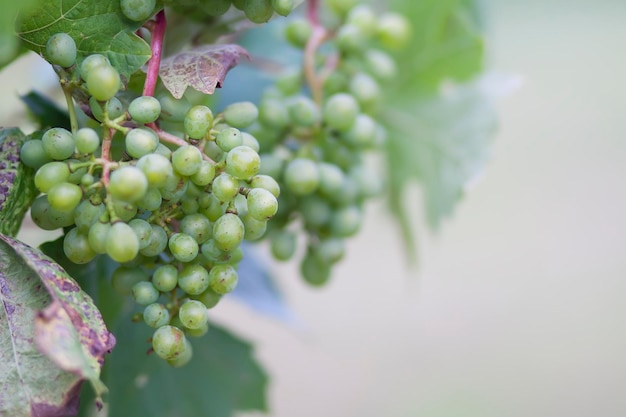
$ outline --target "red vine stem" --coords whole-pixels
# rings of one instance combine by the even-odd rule
[[[166,27],[166,19],[164,10],[160,10],[156,16],[156,21],[153,27],[151,43],[151,47],[152,55],[149,61],[147,73],[143,91],[143,96],[154,96],[155,88],[158,78],[162,53],[164,36]]]
[[[103,166],[102,180],[105,186],[108,186],[109,182],[110,166],[110,153],[112,142],[112,138],[115,132],[114,129],[105,127],[105,134],[103,138],[101,156],[107,163],[104,163]]]
[[[320,46],[328,37],[328,31],[319,23],[318,8],[318,0],[308,0],[307,17],[312,27],[312,33],[305,47],[303,60],[304,74],[311,90],[314,101],[321,106],[322,98],[322,80],[316,72],[315,54]]]

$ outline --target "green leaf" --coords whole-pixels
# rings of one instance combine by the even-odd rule
[[[110,388],[109,399],[109,417],[135,417],[141,415],[156,417],[182,416],[189,417],[230,417],[238,410],[266,410],[266,394],[267,376],[253,357],[252,347],[220,327],[212,326],[207,334],[200,338],[191,340],[193,347],[193,360],[181,368],[173,368],[158,357],[146,353],[150,346],[147,342],[154,331],[142,323],[132,323],[127,316],[115,329],[118,346],[107,362],[104,373],[105,381]]]
[[[407,187],[415,179],[421,183],[425,197],[428,219],[431,226],[437,227],[443,217],[449,216],[469,183],[480,173],[489,157],[491,144],[496,125],[496,114],[489,98],[476,83],[449,88],[446,94],[425,99],[417,103],[406,102],[404,106],[393,109],[384,114],[390,131],[387,149],[388,165],[390,178],[392,207],[399,216],[405,216],[404,193]]]
[[[20,96],[20,98],[26,105],[38,123],[39,125],[39,129],[44,129],[52,127],[61,127],[70,130],[71,127],[68,112],[62,109],[54,102],[45,96],[35,91],[31,91],[24,95]]]
[[[114,338],[106,329],[98,311],[90,299],[61,267],[39,251],[5,235],[0,235],[0,301],[2,305],[0,315],[0,415],[13,417],[32,416],[70,416],[76,414],[79,389],[83,380],[89,379],[100,394],[106,389],[98,379],[104,355],[114,346]]]
[[[247,51],[239,45],[230,44],[226,45],[206,45],[179,53],[164,59],[161,63],[159,75],[165,87],[175,98],[180,99],[188,86],[205,94],[213,94],[216,88],[220,87],[230,69],[237,65],[242,55],[248,57]]]
[[[150,46],[134,33],[141,25],[141,22],[133,22],[125,18],[121,11],[119,0],[49,0],[21,15],[21,23],[17,33],[28,48],[44,56],[46,43],[53,34],[61,32],[68,33],[76,41],[78,52],[83,58],[90,54],[99,53],[107,56],[110,61],[127,80],[148,61],[151,55]]]
[[[34,184],[34,171],[21,163],[19,158],[21,148],[26,139],[23,133],[17,128],[0,129],[0,233],[15,236],[19,230],[24,216],[38,193]]]

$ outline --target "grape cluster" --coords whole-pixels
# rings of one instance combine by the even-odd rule
[[[190,103],[187,99],[175,100],[168,94],[135,97],[127,103],[119,99],[120,75],[104,55],[90,55],[76,65],[76,44],[67,34],[52,35],[46,51],[49,60],[73,73],[73,82],[89,96],[89,111],[100,127],[84,127],[71,132],[62,128],[52,128],[24,144],[21,153],[22,162],[36,170],[35,184],[41,194],[31,207],[32,220],[44,230],[64,228],[63,250],[68,259],[77,264],[86,264],[99,254],[106,254],[120,264],[112,275],[112,287],[121,294],[130,295],[143,310],[141,317],[148,326],[155,328],[152,344],[155,353],[175,366],[184,365],[191,357],[191,347],[186,338],[204,335],[208,328],[208,309],[214,307],[223,295],[233,291],[238,281],[237,266],[243,255],[240,246],[243,240],[257,240],[265,233],[268,220],[277,213],[280,188],[276,181],[260,173],[259,144],[253,136],[240,130],[256,122],[258,109],[250,102],[233,103],[216,116],[206,105]],[[181,130],[179,136],[161,131],[160,123]]]
[[[237,9],[243,11],[247,19],[255,23],[264,23],[270,20],[275,13],[286,17],[292,10],[294,6],[294,0],[214,0],[208,1],[186,0],[166,0],[165,4],[171,7],[179,13],[203,21],[224,15],[233,6]]]
[[[316,70],[321,82],[321,92],[316,101],[303,86],[311,80],[300,70],[282,75],[264,95],[259,105],[259,124],[254,132],[261,144],[262,173],[277,179],[283,191],[279,199],[279,211],[269,233],[272,255],[279,260],[289,260],[295,255],[299,233],[306,235],[306,246],[300,266],[302,277],[311,285],[322,285],[330,278],[332,266],[344,256],[346,239],[356,234],[362,225],[364,202],[382,192],[383,183],[366,151],[379,148],[385,140],[385,130],[376,117],[380,108],[384,83],[396,76],[396,62],[387,50],[398,48],[408,40],[409,25],[403,17],[392,13],[378,14],[367,5],[355,5],[355,1],[335,0],[328,3],[336,14],[337,26],[328,31],[329,41],[317,53],[315,60],[322,63]],[[285,28],[285,38],[295,47],[304,48],[310,40],[314,29],[307,19],[293,19]]]

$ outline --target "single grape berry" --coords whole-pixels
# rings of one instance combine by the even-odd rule
[[[238,275],[236,269],[230,265],[214,265],[209,274],[209,285],[212,291],[218,294],[226,294],[232,292],[236,287],[238,280]]]
[[[207,309],[202,302],[194,300],[187,300],[181,305],[179,312],[179,318],[184,326],[189,329],[199,329],[206,325],[208,321]]]
[[[369,37],[376,32],[377,28],[377,16],[373,9],[368,5],[363,4],[355,7],[350,10],[346,19],[347,23],[357,26],[365,35]]]
[[[72,37],[66,33],[56,33],[49,38],[46,45],[46,57],[51,63],[67,68],[73,65],[76,61],[77,51],[76,43]]]
[[[217,247],[223,251],[228,252],[237,248],[241,243],[244,237],[244,225],[240,218],[236,214],[230,213],[226,213],[215,221],[213,228],[213,239],[215,240]]]
[[[198,242],[193,237],[183,233],[176,233],[170,237],[168,244],[171,253],[176,259],[182,262],[190,262],[198,255],[199,247]]]
[[[185,337],[183,331],[178,328],[169,325],[165,325],[157,329],[153,335],[152,342],[153,349],[156,354],[163,359],[170,360],[174,359],[181,355],[185,347]]]
[[[261,188],[270,191],[277,199],[280,194],[280,187],[277,181],[273,177],[266,175],[255,175],[250,181],[250,186],[253,188]]]
[[[244,225],[244,239],[250,241],[255,241],[260,239],[264,236],[267,229],[267,220],[260,220],[250,215],[249,211],[243,216],[242,221]]]
[[[152,234],[151,232],[150,243],[145,248],[141,249],[141,254],[145,256],[154,256],[158,255],[166,249],[168,243],[168,239],[167,234],[162,227],[157,225],[151,224]]]
[[[133,202],[142,198],[145,194],[148,188],[148,181],[145,175],[139,168],[132,166],[125,166],[112,172],[110,178],[108,190],[114,198],[129,202]]]
[[[147,273],[141,268],[123,266],[119,266],[113,273],[111,279],[111,284],[113,288],[118,294],[126,296],[131,294],[134,285],[140,282],[145,282],[148,278]]]
[[[39,191],[46,193],[55,185],[68,181],[70,174],[68,164],[61,162],[49,162],[40,167],[36,173],[34,179],[35,185]]]
[[[300,265],[300,269],[302,276],[306,282],[313,286],[318,287],[324,285],[329,280],[331,273],[330,264],[322,260],[309,251],[304,257]]]
[[[133,120],[139,123],[147,124],[156,121],[161,112],[161,104],[155,97],[149,96],[141,96],[136,98],[129,104],[128,111]]]
[[[344,93],[338,93],[328,98],[323,109],[323,119],[326,124],[333,129],[344,131],[349,129],[353,124],[359,112],[359,105],[356,99],[351,95]]]
[[[98,66],[103,65],[110,66],[110,62],[106,56],[99,54],[93,54],[86,57],[82,62],[80,66],[80,70],[81,78],[86,81],[87,74],[93,69]]]
[[[106,237],[111,226],[110,223],[103,223],[99,221],[91,226],[88,233],[89,244],[93,248],[96,253],[101,254],[106,253]]]
[[[93,117],[98,121],[102,122],[106,119],[104,113],[106,109],[108,119],[113,120],[119,117],[124,114],[124,108],[120,100],[116,97],[111,97],[108,101],[104,102],[100,102],[94,97],[90,97],[89,102],[90,107]]]
[[[121,10],[124,16],[131,20],[136,21],[142,21],[147,19],[153,15],[155,8],[156,4],[156,0],[120,0],[120,4]]]
[[[186,264],[180,272],[178,278],[178,286],[186,293],[192,295],[197,295],[202,293],[209,287],[209,273],[202,265],[196,264]]]
[[[281,230],[272,234],[270,240],[270,249],[274,258],[281,261],[285,261],[290,259],[294,256],[297,246],[297,237],[294,232],[287,230]]]
[[[146,128],[136,128],[131,130],[126,134],[125,143],[126,152],[132,157],[138,159],[145,155],[152,154],[156,149],[159,143],[159,140],[156,134],[153,130]]]
[[[93,204],[88,199],[83,201],[82,201],[74,211],[74,218],[76,226],[82,230],[88,232],[92,225],[94,225],[105,212],[105,207],[103,203],[97,204]]]
[[[378,36],[383,45],[391,49],[399,49],[405,46],[409,40],[411,35],[411,29],[409,21],[403,16],[397,13],[389,12],[381,16],[378,20],[378,29],[377,27]]]
[[[145,323],[149,326],[153,328],[158,328],[168,324],[170,321],[170,316],[169,312],[166,307],[162,304],[157,303],[153,303],[146,306],[143,312],[143,319]]]
[[[238,146],[243,145],[243,137],[242,132],[238,129],[229,127],[224,129],[220,131],[216,137],[216,143],[223,151],[227,152]]]
[[[74,136],[76,149],[77,149],[79,153],[86,154],[93,154],[99,148],[100,144],[100,139],[97,132],[93,129],[86,127],[78,130]]]
[[[288,109],[283,100],[277,99],[270,99],[268,98],[261,101],[259,108],[259,122],[265,126],[275,129],[281,129],[286,127],[289,123],[289,114]]]
[[[20,160],[27,166],[34,169],[38,169],[45,164],[53,160],[49,157],[44,150],[42,141],[38,139],[33,140],[29,140],[24,143],[20,151]]]
[[[191,359],[193,355],[193,351],[192,346],[188,340],[188,339],[184,338],[182,351],[175,358],[167,360],[168,364],[173,367],[178,368],[183,366],[187,364]]]
[[[172,290],[176,287],[178,279],[178,271],[175,266],[171,265],[162,265],[155,270],[152,278],[152,282],[156,289],[162,292],[168,292]]]
[[[212,228],[207,217],[200,213],[196,213],[185,216],[180,223],[180,230],[184,233],[190,236],[200,245],[212,237]]]
[[[278,202],[275,196],[269,191],[262,188],[254,188],[248,192],[247,197],[246,195],[248,206],[248,214],[258,220],[266,220],[274,216],[278,209]]]
[[[150,242],[152,231],[150,224],[147,221],[140,218],[135,218],[130,220],[128,224],[133,230],[137,236],[139,243],[139,250],[144,249]]]
[[[205,307],[209,309],[215,307],[221,299],[222,295],[216,293],[209,288],[205,291],[198,295],[191,296],[192,298],[201,302]]]
[[[282,16],[286,16],[290,14],[294,6],[294,0],[272,0],[271,3],[273,8],[276,13]]]
[[[209,107],[202,105],[195,105],[186,112],[183,122],[185,131],[190,138],[199,139],[205,137],[212,125],[213,121],[213,113]]]
[[[74,184],[64,182],[54,185],[48,192],[48,200],[52,208],[62,211],[72,211],[77,207],[81,200],[83,195],[80,187]]]
[[[226,172],[236,178],[245,180],[250,178],[257,174],[260,168],[260,157],[257,152],[250,148],[242,145],[243,146],[238,146],[229,151],[226,158]]]
[[[303,96],[298,96],[293,99],[289,105],[289,114],[292,121],[296,126],[305,127],[310,127],[316,124],[320,121],[321,117],[320,111],[316,104],[309,97]]]
[[[127,224],[122,222],[114,223],[106,234],[106,239],[105,243],[106,253],[114,260],[121,263],[132,261],[137,256],[139,249],[139,240],[131,227]]]
[[[223,115],[225,120],[228,125],[239,129],[247,127],[256,121],[258,117],[258,109],[253,103],[245,101],[247,102],[239,102],[231,104],[224,109]]]
[[[148,305],[154,303],[158,300],[159,295],[159,291],[153,286],[151,282],[146,281],[142,281],[137,283],[133,286],[131,291],[133,298],[137,304],[142,305]]]
[[[212,186],[212,193],[219,201],[224,202],[228,202],[232,201],[239,192],[239,182],[236,178],[231,175],[225,173],[221,174],[214,179]]]
[[[86,76],[86,80],[89,93],[99,101],[107,101],[116,95],[120,88],[121,82],[119,73],[113,66],[107,65],[99,65],[90,69]]]
[[[272,17],[274,10],[271,3],[271,0],[247,0],[242,3],[243,10],[247,18],[251,21],[259,24],[267,22]]]
[[[69,158],[73,155],[75,148],[75,141],[72,134],[68,130],[61,128],[51,128],[45,132],[41,139],[44,151],[51,159],[58,160],[65,160]]]
[[[91,261],[96,256],[96,252],[90,247],[87,234],[82,232],[77,228],[74,228],[65,235],[63,242],[63,249],[65,254],[70,261],[76,264],[85,264]]]
[[[287,41],[297,48],[304,48],[312,34],[312,28],[310,23],[308,20],[301,18],[297,18],[292,20],[286,25],[284,35]]]
[[[190,178],[193,183],[199,186],[205,186],[211,183],[215,177],[216,172],[214,163],[210,161],[202,160],[197,172],[193,174]]]
[[[169,177],[173,177],[173,169],[170,160],[160,154],[153,153],[142,156],[137,162],[136,167],[142,171],[151,187],[160,187],[164,185]]]
[[[318,188],[320,180],[317,164],[312,160],[304,158],[296,158],[289,162],[285,168],[284,179],[286,185],[294,194],[301,195],[311,194],[313,192]]]
[[[172,153],[172,165],[175,170],[182,175],[187,176],[195,174],[200,168],[202,160],[202,155],[200,151],[197,147],[190,145],[178,147],[178,149]]]

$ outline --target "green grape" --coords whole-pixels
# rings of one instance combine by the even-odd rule
[[[246,101],[231,104],[224,109],[223,114],[225,120],[227,124],[235,128],[241,129],[249,126],[257,120],[258,116],[258,109],[253,103]],[[258,0],[251,0],[256,1]]]
[[[85,264],[91,261],[97,254],[91,247],[89,244],[87,234],[80,232],[78,228],[72,228],[65,236],[63,242],[63,249],[65,254],[70,261],[76,264]]]
[[[330,237],[320,241],[315,247],[314,255],[319,258],[322,262],[331,264],[340,261],[344,257],[345,253],[345,240],[341,238]]]
[[[136,21],[143,21],[147,19],[153,15],[155,8],[156,4],[156,0],[120,0],[120,4],[121,10],[125,17],[131,20]]]
[[[235,214],[230,213],[226,213],[216,220],[213,226],[213,238],[215,241],[218,248],[225,252],[229,252],[237,248],[243,239],[244,235],[244,225],[240,218]]]
[[[178,280],[178,270],[172,265],[162,265],[155,270],[152,277],[152,282],[155,288],[162,292],[168,292],[176,288]]]
[[[173,170],[171,162],[165,157],[159,154],[152,153],[140,157],[135,166],[142,171],[151,187],[160,187],[164,185],[169,177],[173,177]]]
[[[175,368],[181,367],[187,364],[191,360],[193,355],[193,351],[192,346],[189,341],[185,338],[183,341],[183,346],[182,350],[179,355],[172,359],[168,359],[167,361],[169,365]]]
[[[106,237],[111,227],[109,223],[96,222],[90,227],[88,235],[89,244],[96,253],[101,254],[106,253]]]
[[[336,43],[339,50],[345,54],[360,54],[365,49],[366,43],[366,36],[358,26],[350,24],[346,24],[339,29],[336,36]]]
[[[88,231],[99,219],[105,212],[105,206],[101,203],[96,205],[92,204],[89,200],[84,200],[79,204],[74,212],[74,222],[78,228],[82,231]]]
[[[208,322],[204,324],[204,325],[197,329],[186,329],[185,332],[187,336],[195,337],[198,338],[203,336],[208,332],[209,328]]]
[[[139,250],[143,249],[149,245],[152,234],[152,230],[150,224],[145,220],[138,218],[136,218],[129,221],[128,225],[132,228],[136,235],[139,241]]]
[[[391,81],[397,74],[397,67],[393,58],[386,53],[380,50],[370,49],[365,54],[365,65],[368,70],[368,72],[381,81]]]
[[[149,326],[153,328],[158,328],[167,325],[170,321],[170,314],[167,308],[162,304],[157,303],[153,303],[146,306],[143,312],[142,316],[145,323]]]
[[[265,99],[260,103],[259,110],[259,122],[265,126],[275,129],[281,129],[286,127],[289,123],[289,114],[287,106],[282,100],[276,99]]]
[[[50,162],[45,164],[40,168],[37,171],[34,178],[35,185],[40,192],[47,193],[53,186],[67,181],[70,174],[68,164],[61,162]]]
[[[120,100],[114,97],[105,102],[101,103],[92,96],[89,100],[90,107],[93,117],[98,121],[102,122],[105,120],[104,113],[105,107],[106,105],[107,116],[110,121],[116,119],[124,114],[124,108]]]
[[[245,146],[253,150],[258,153],[260,149],[260,144],[258,140],[252,135],[246,132],[242,132],[243,140],[243,146]]]
[[[227,152],[238,146],[243,145],[243,135],[239,129],[229,127],[220,131],[216,138],[216,143],[223,151]]]
[[[105,243],[106,253],[114,260],[121,263],[132,261],[137,256],[139,249],[139,240],[131,227],[127,223],[119,222],[112,225],[107,234]]]
[[[245,3],[249,0],[232,0],[232,3],[234,7],[238,9],[243,11],[245,6]]]
[[[44,150],[42,141],[38,139],[34,140],[29,140],[24,143],[20,151],[20,160],[27,166],[34,169],[38,169],[45,164],[53,160],[49,157]]]
[[[213,113],[209,107],[202,105],[195,105],[186,112],[184,119],[184,129],[188,136],[194,139],[201,139],[206,136],[213,123]]]
[[[285,70],[275,81],[275,89],[264,95],[263,99],[276,100],[280,101],[286,96],[291,96],[300,92],[302,88],[303,78],[303,73],[302,68],[297,68]],[[308,21],[305,20],[306,24],[309,25]]]
[[[204,153],[214,161],[219,162],[223,159],[226,154],[214,141],[208,141],[205,145],[204,150],[203,148]]]
[[[307,225],[319,228],[320,227],[326,225],[330,220],[332,213],[331,208],[326,200],[324,200],[315,195],[310,195],[302,198],[300,202],[300,211],[304,220]]]
[[[189,185],[189,181],[186,177],[180,176],[180,174],[174,171],[172,175],[168,176],[165,183],[160,187],[160,191],[163,199],[168,200],[171,202],[177,202],[185,195]]]
[[[297,237],[294,232],[287,230],[279,230],[271,235],[270,240],[270,249],[273,257],[278,260],[282,261],[286,261],[292,258],[296,252],[297,244]]]
[[[303,18],[297,18],[292,20],[286,25],[284,35],[286,40],[295,47],[303,49],[306,45],[312,34],[312,27],[309,21]]]
[[[347,23],[357,26],[365,35],[369,37],[377,31],[377,16],[376,14],[369,5],[362,4],[355,7],[350,10],[346,19]]]
[[[205,326],[208,321],[207,309],[202,302],[195,300],[186,300],[181,306],[179,312],[179,317],[184,326],[189,329],[199,329]]]
[[[213,262],[225,262],[230,261],[231,253],[225,252],[220,249],[214,239],[210,239],[202,245],[201,248],[201,252],[204,257]]]
[[[331,128],[341,131],[345,131],[351,128],[354,123],[356,118],[360,111],[358,102],[352,95],[344,93],[340,93],[330,96],[323,107],[323,121]]]
[[[321,117],[320,111],[316,104],[308,97],[304,96],[297,96],[289,103],[289,114],[292,121],[296,126],[303,127],[310,127],[316,124],[320,121]]]
[[[86,81],[87,74],[96,67],[102,65],[106,66],[110,66],[110,62],[106,56],[99,54],[93,54],[86,57],[82,62],[80,68],[81,78]]]
[[[266,175],[256,175],[250,180],[250,184],[251,188],[259,188],[264,189],[271,192],[277,199],[280,194],[280,187],[278,183],[275,179],[270,176]]]
[[[238,280],[238,274],[234,267],[230,265],[216,265],[209,271],[209,286],[213,292],[223,295],[232,292],[236,287]]]
[[[197,295],[202,293],[209,287],[209,273],[202,265],[196,264],[186,264],[180,272],[178,278],[178,286],[186,293],[192,295]]]
[[[325,94],[329,96],[337,93],[342,92],[347,89],[348,81],[347,75],[342,72],[335,71],[330,73],[323,81],[323,90]]]
[[[192,298],[201,302],[208,309],[212,308],[217,305],[223,295],[216,293],[209,288],[198,295],[191,296]]]
[[[336,204],[342,206],[346,206],[353,203],[357,200],[359,196],[360,190],[359,186],[353,178],[349,176],[346,176],[343,182],[341,191],[335,194],[328,196],[329,199]]]
[[[160,117],[165,121],[178,122],[183,122],[188,111],[191,107],[191,103],[183,96],[180,100],[175,98],[167,92],[158,95],[157,98],[161,106],[161,113]]]
[[[284,177],[285,184],[290,191],[297,195],[304,195],[313,193],[318,188],[320,180],[319,170],[316,163],[310,159],[302,158],[297,158],[290,161],[285,168]]]
[[[69,171],[70,169],[70,174],[67,182],[74,184],[79,184],[83,176],[88,172],[88,168],[83,163],[76,159],[69,159],[65,161],[68,165]]]
[[[247,195],[248,210],[248,214],[258,220],[266,220],[274,216],[278,209],[278,202],[275,196],[269,191],[262,188],[254,188],[249,191]]]
[[[377,128],[376,122],[369,116],[365,114],[359,114],[356,119],[354,124],[351,129],[344,133],[343,137],[348,144],[359,147],[365,147],[372,146],[376,140]]]
[[[51,221],[49,213],[51,209],[49,202],[48,204],[47,196],[41,195],[34,200],[31,206],[30,212],[31,218],[36,225],[40,228],[46,230],[53,230],[58,227]]]
[[[362,211],[359,207],[352,205],[340,209],[333,214],[331,219],[330,230],[333,235],[339,237],[347,237],[355,235],[361,227],[363,216]]]
[[[201,186],[205,186],[211,183],[215,177],[216,171],[214,163],[209,161],[203,160],[197,172],[193,174],[190,178],[192,182],[196,185]]]
[[[137,304],[145,306],[154,303],[158,300],[159,296],[159,291],[153,286],[151,282],[147,281],[143,281],[135,284],[132,288],[131,293],[134,300]]]
[[[52,207],[50,207],[47,214],[49,222],[56,228],[63,228],[68,227],[74,225],[74,210],[64,211],[58,210]]]
[[[365,198],[371,198],[380,195],[383,191],[383,183],[379,173],[364,166],[357,166],[350,173],[350,177],[354,180],[358,187],[359,191],[359,195]]]
[[[44,151],[51,159],[58,160],[65,160],[69,158],[73,155],[75,148],[75,141],[71,133],[65,129],[61,128],[51,128],[44,133],[41,139]]]
[[[158,189],[149,187],[145,195],[139,200],[136,203],[138,207],[148,211],[154,211],[158,209],[162,204],[162,197],[160,192]]]
[[[200,168],[202,160],[202,155],[199,149],[191,145],[186,145],[178,148],[172,155],[172,165],[175,171],[185,176],[189,176],[195,174]]]
[[[331,271],[330,265],[319,258],[309,251],[300,263],[300,267],[301,275],[308,284],[318,287],[324,285],[329,280]]]
[[[90,94],[98,101],[107,101],[116,95],[120,88],[121,82],[119,73],[113,66],[107,65],[98,65],[90,69],[86,76],[87,87]]]
[[[264,236],[267,229],[267,220],[260,220],[255,218],[248,213],[243,216],[242,221],[244,225],[244,239],[250,241],[255,241],[260,239]]]
[[[259,174],[264,175],[275,178],[279,178],[283,172],[284,164],[284,160],[280,157],[274,154],[265,153],[260,155],[261,161],[260,169],[259,170]]]
[[[326,0],[326,6],[335,13],[341,16],[346,14],[358,4],[359,0]]]
[[[289,15],[294,7],[294,0],[271,0],[271,3],[273,8],[276,13],[282,16],[286,16]]]
[[[163,144],[159,143],[154,153],[162,156],[169,160],[170,159],[171,159],[172,152],[168,147]]]
[[[258,24],[264,23],[268,21],[272,17],[274,10],[272,7],[271,0],[246,0],[243,4],[243,10],[247,18],[251,21]]]
[[[147,273],[141,268],[137,268],[124,266],[120,266],[112,273],[111,282],[112,287],[118,294],[126,296],[131,295],[134,285],[140,282],[145,282],[148,278]]]
[[[210,196],[210,204],[206,207],[202,208],[200,211],[204,215],[212,222],[216,221],[220,217],[224,214],[224,207],[223,209],[222,204],[212,193]]]
[[[77,53],[77,47],[73,38],[66,33],[56,33],[49,38],[46,44],[46,56],[49,62],[67,68],[75,64]]]
[[[226,172],[234,177],[234,178],[246,180],[252,177],[258,173],[260,166],[260,157],[256,151],[246,146],[237,146],[228,152],[226,159]]]
[[[166,325],[157,329],[153,335],[152,340],[153,351],[161,358],[167,360],[172,360],[182,355],[185,350],[185,337],[183,331],[176,327]]]
[[[177,233],[169,237],[168,246],[173,256],[178,260],[182,262],[190,262],[197,257],[199,249],[198,241],[197,243],[194,238],[184,233]]]
[[[113,199],[113,206],[115,213],[122,221],[126,222],[135,217],[138,211],[138,209],[136,205],[132,203],[117,199]]]
[[[155,97],[149,96],[140,96],[131,101],[128,108],[128,111],[132,119],[137,122],[145,124],[153,122],[157,120],[161,112],[161,104]]]
[[[409,41],[411,34],[411,29],[409,21],[403,16],[399,14],[391,12],[387,12],[378,19],[378,36],[383,45],[391,49],[399,49],[405,46]]]
[[[199,205],[197,201],[194,199],[187,198],[182,201],[180,205],[184,214],[187,215],[193,214],[197,213],[199,209]]]
[[[80,185],[84,187],[88,187],[94,184],[95,180],[95,177],[91,174],[87,173],[82,176],[80,181]]]
[[[153,153],[159,144],[159,140],[156,134],[153,130],[146,128],[133,128],[125,135],[125,144],[126,152],[132,157],[138,159]]]
[[[371,76],[364,73],[357,73],[352,78],[349,85],[349,90],[364,108],[370,108],[378,102],[381,98],[381,92],[378,83]]]
[[[320,193],[328,197],[336,195],[342,191],[345,178],[344,172],[336,165],[330,163],[322,162],[318,164],[319,176],[320,180],[319,187]]]
[[[190,236],[200,245],[212,237],[212,228],[207,217],[199,213],[184,216],[180,224],[180,230],[184,233]]]
[[[76,133],[74,137],[75,139],[75,146],[79,153],[84,154],[92,154],[97,151],[100,145],[100,139],[97,133],[94,129],[88,128],[80,128]]]
[[[228,202],[232,201],[239,192],[239,182],[236,178],[231,175],[225,173],[221,174],[214,179],[212,187],[212,192],[215,197],[220,201],[224,202]]]
[[[212,0],[212,1],[200,3],[200,6],[204,12],[210,16],[220,16],[226,13],[230,7],[232,1],[228,0]]]
[[[111,173],[108,190],[114,198],[129,202],[134,202],[142,198],[145,194],[148,188],[148,181],[145,174],[138,168],[133,166],[124,166]]]

